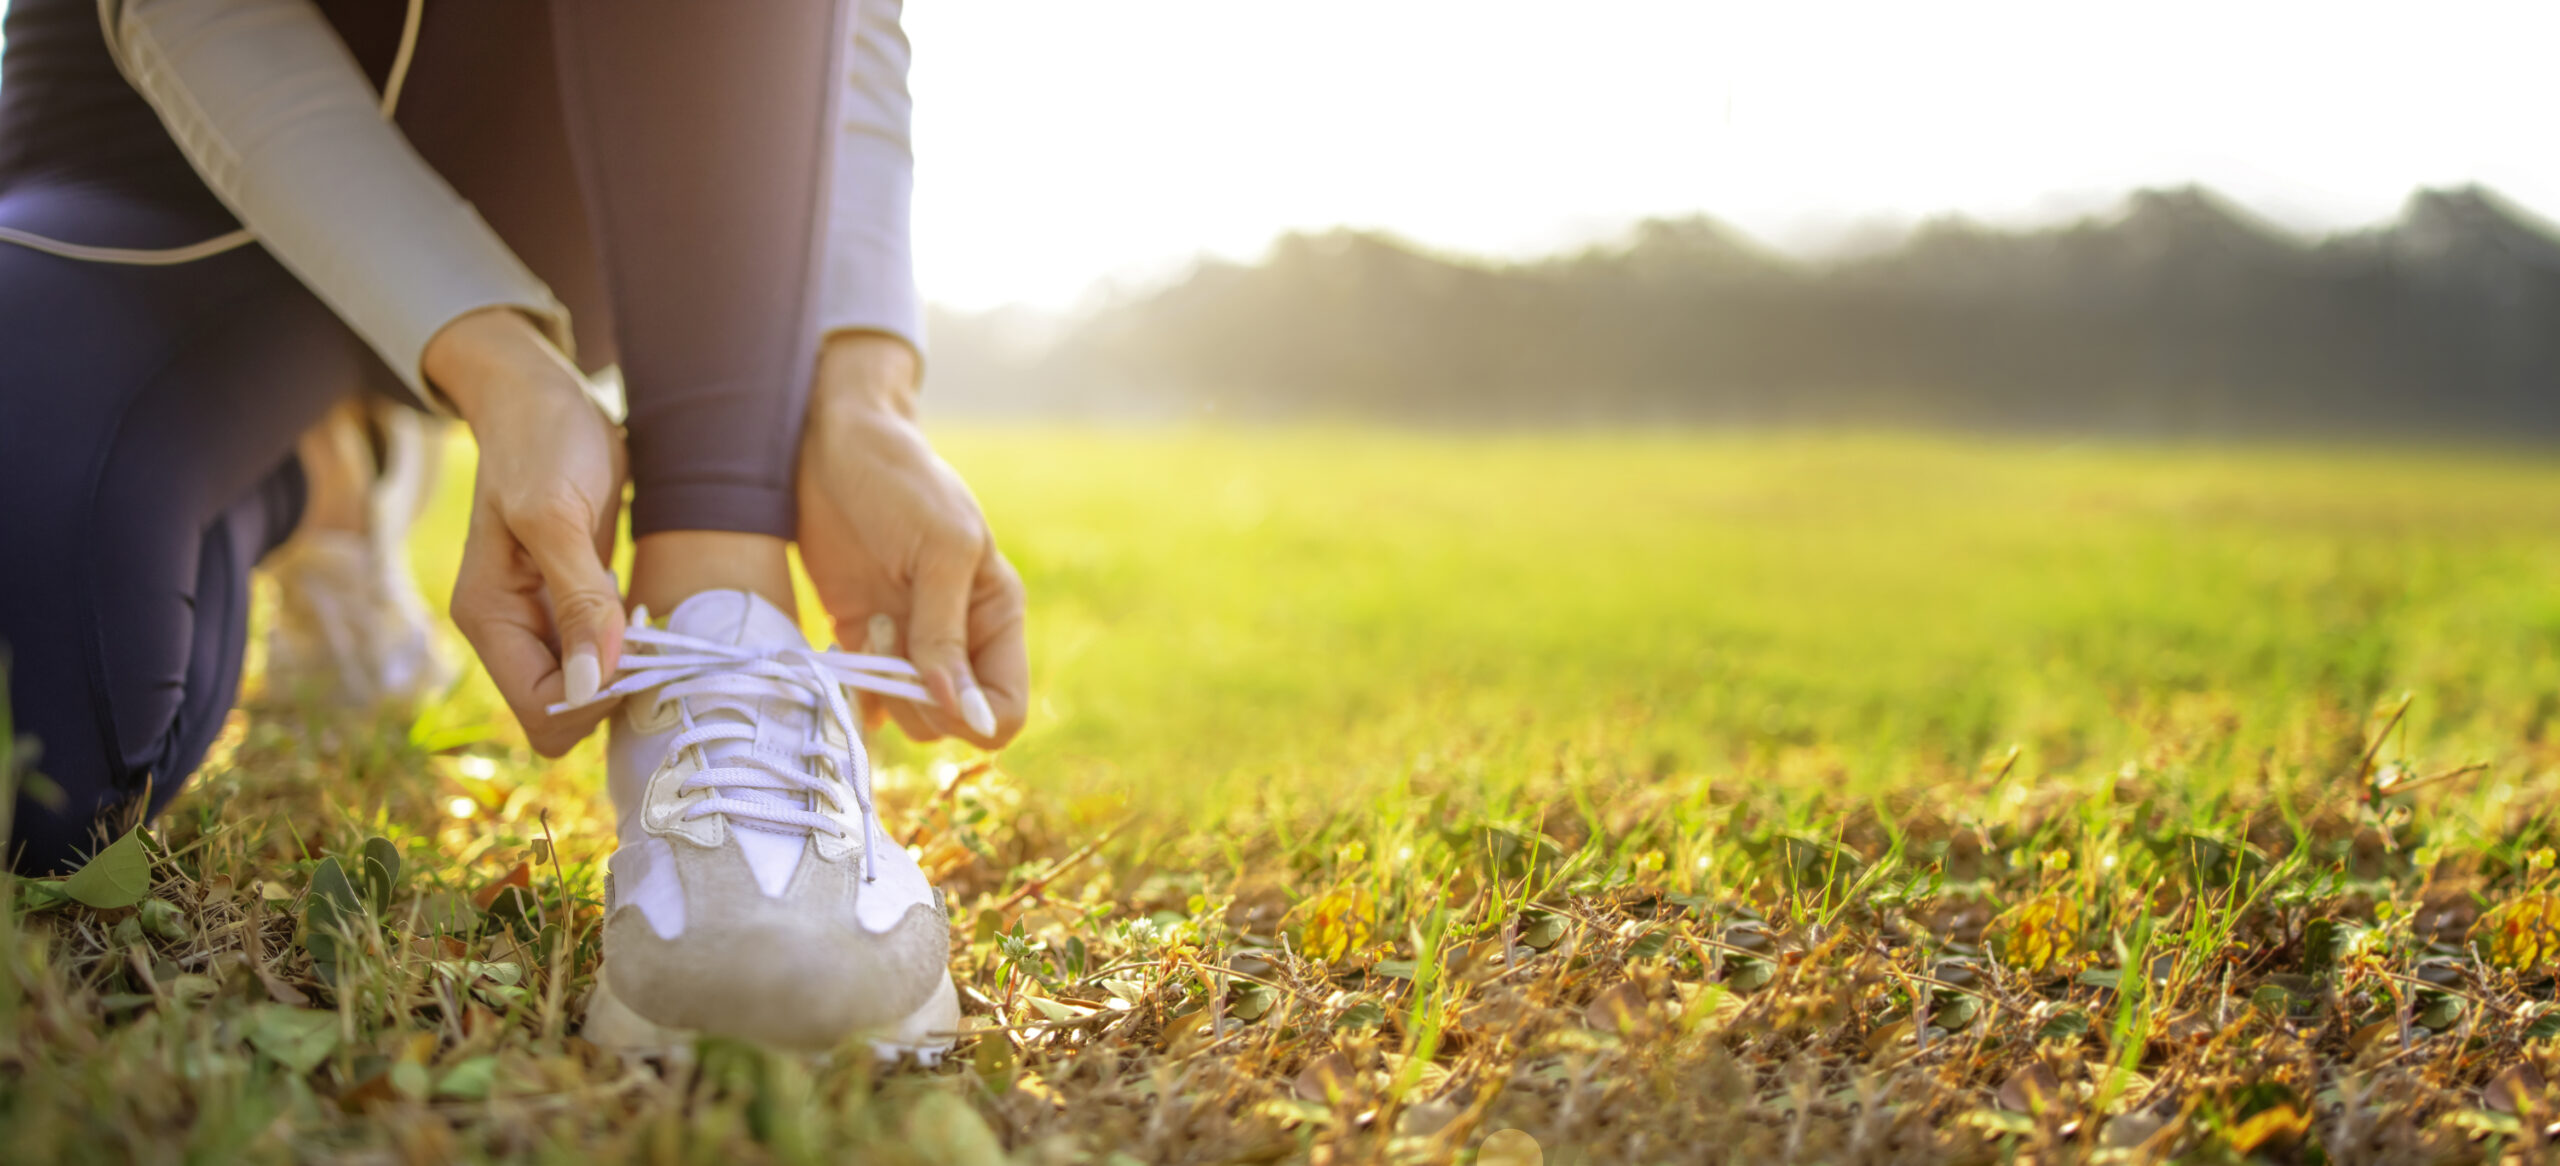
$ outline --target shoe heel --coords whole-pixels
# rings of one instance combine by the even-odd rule
[[[882,1063],[893,1063],[903,1057],[913,1057],[921,1067],[934,1068],[951,1048],[961,1028],[961,1018],[954,984],[946,970],[938,986],[924,1004],[902,1021],[889,1033],[871,1038],[869,1042],[875,1057]]]

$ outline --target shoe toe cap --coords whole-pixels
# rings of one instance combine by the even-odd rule
[[[833,1045],[854,1034],[893,1026],[924,1005],[943,975],[948,958],[947,929],[939,916],[919,907],[886,933],[871,933],[844,921],[768,909],[706,919],[698,917],[676,938],[660,938],[637,909],[624,908],[607,921],[607,971],[616,994],[636,1012],[662,1025],[788,1047],[819,1048]]]

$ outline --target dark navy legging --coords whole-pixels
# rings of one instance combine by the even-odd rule
[[[170,268],[94,265],[0,244],[0,632],[18,731],[39,741],[39,769],[59,798],[18,797],[10,861],[22,873],[60,870],[168,802],[203,758],[238,695],[252,566],[292,531],[305,497],[294,442],[347,394],[396,386],[376,357],[266,253],[254,247]],[[439,0],[428,16],[398,120],[412,142],[572,310],[582,364],[620,363],[629,395],[635,530],[793,531],[791,476],[815,339],[797,332],[811,317],[825,119],[837,14],[832,0],[737,5],[585,0]],[[13,0],[0,72],[0,225],[87,244],[149,248],[185,245],[235,227],[106,56],[93,0]],[[377,80],[388,68],[404,6],[397,0],[324,0],[322,9]]]

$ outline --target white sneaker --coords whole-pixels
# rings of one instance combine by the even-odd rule
[[[895,658],[812,651],[788,615],[750,592],[699,593],[675,609],[662,632],[634,618],[618,680],[598,698],[625,697],[610,728],[609,786],[619,819],[619,847],[609,860],[603,966],[583,1032],[601,1047],[657,1053],[681,1047],[696,1032],[788,1048],[819,1051],[864,1037],[883,1060],[907,1054],[930,1063],[948,1049],[959,1025],[944,907],[913,857],[888,837],[872,806],[870,769],[848,687],[923,700],[912,666]]]
[[[392,406],[374,411],[373,420],[382,439],[380,460],[368,493],[368,530],[364,533],[328,530],[302,530],[261,564],[279,585],[279,605],[268,635],[266,673],[269,690],[356,708],[416,703],[446,690],[458,676],[458,664],[444,645],[411,571],[405,542],[432,485],[441,444],[441,423],[408,409]]]

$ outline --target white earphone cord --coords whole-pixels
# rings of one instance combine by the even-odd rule
[[[135,266],[171,266],[219,255],[254,242],[255,236],[243,227],[193,244],[163,249],[137,249],[97,246],[66,242],[8,227],[0,227],[0,241],[71,260]],[[381,93],[381,116],[388,122],[393,116],[415,53],[424,0],[408,0],[399,45]],[[110,37],[113,29],[102,29]]]

